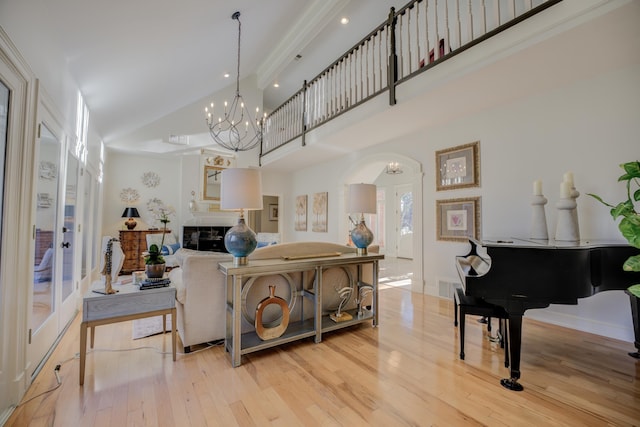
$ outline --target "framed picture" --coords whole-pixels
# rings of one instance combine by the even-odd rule
[[[480,234],[480,197],[475,197],[471,198],[466,198],[443,200],[436,200],[436,226],[437,240],[454,241],[467,241],[468,237],[478,238]]]
[[[307,231],[307,195],[300,195],[296,197],[295,223],[295,231]]]
[[[278,205],[276,204],[270,204],[268,205],[269,213],[269,220],[272,221],[277,221],[278,219]]]
[[[317,232],[327,232],[328,199],[328,192],[322,192],[320,193],[315,193],[313,199],[313,212],[312,227],[312,231]]]
[[[478,187],[480,184],[480,159],[479,154],[480,146],[478,141],[472,143],[442,150],[436,152],[436,187],[437,191],[469,187]]]

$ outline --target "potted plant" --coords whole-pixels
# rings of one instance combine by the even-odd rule
[[[640,202],[640,161],[635,161],[619,165],[624,169],[625,173],[618,178],[618,182],[626,182],[627,194],[627,199],[614,206],[604,201],[598,196],[594,194],[587,194],[607,206],[611,208],[610,213],[614,220],[622,217],[618,227],[623,237],[634,247],[640,249],[640,213],[636,210],[635,203]],[[630,296],[631,302],[632,315],[634,320],[635,338],[635,346],[640,349],[640,331],[638,327],[640,312],[640,283],[630,286],[625,292]],[[640,254],[629,257],[623,264],[623,271],[640,272]],[[636,352],[628,354],[635,358],[640,358],[640,353]]]
[[[587,194],[603,204],[611,208],[610,213],[614,220],[622,217],[618,227],[622,234],[632,246],[640,249],[640,214],[636,209],[634,203],[640,202],[640,161],[636,161],[619,165],[624,169],[625,173],[618,178],[618,182],[626,182],[627,192],[627,199],[614,206],[606,202],[601,198],[594,194]],[[640,271],[640,254],[628,258],[623,265],[624,271],[632,271],[636,272]],[[635,186],[635,190],[632,189],[632,182]],[[636,286],[640,287],[640,283]]]
[[[145,257],[145,270],[148,278],[162,278],[164,274],[166,265],[165,260],[160,249],[164,246],[164,239],[166,232],[168,223],[170,222],[169,217],[169,213],[167,209],[161,208],[158,214],[159,220],[163,225],[162,237],[160,246],[155,244],[151,244]]]

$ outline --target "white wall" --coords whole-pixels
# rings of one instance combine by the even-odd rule
[[[133,155],[120,152],[110,151],[107,158],[103,183],[104,187],[103,212],[103,235],[118,236],[120,230],[124,229],[124,222],[127,218],[120,218],[126,206],[136,207],[140,214],[141,218],[136,219],[137,223],[136,230],[145,229],[159,225],[154,222],[153,217],[147,208],[147,202],[152,198],[158,198],[176,210],[176,217],[172,219],[168,226],[176,236],[179,236],[179,227],[183,220],[181,216],[182,174],[182,166],[179,158],[169,158]],[[136,203],[125,203],[120,198],[120,192],[126,188],[132,188],[138,191],[140,198]],[[159,186],[148,188],[142,181],[142,174],[151,171],[157,173],[160,178]]]

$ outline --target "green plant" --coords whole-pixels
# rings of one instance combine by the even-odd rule
[[[164,264],[165,261],[161,252],[157,244],[152,244],[149,248],[147,255],[145,257],[145,264],[148,265]]]
[[[626,182],[627,194],[627,199],[614,206],[602,200],[602,198],[594,194],[587,194],[603,204],[611,208],[610,213],[614,220],[622,217],[618,227],[623,237],[633,246],[640,249],[640,214],[636,209],[634,203],[640,202],[640,161],[630,162],[619,165],[626,172],[618,178],[618,182]],[[640,254],[628,258],[623,265],[624,271],[640,272]],[[632,183],[636,188],[632,191]]]

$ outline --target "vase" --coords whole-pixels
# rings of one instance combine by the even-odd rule
[[[166,265],[167,264],[164,263],[160,264],[147,264],[145,267],[147,278],[162,278],[164,274]]]

